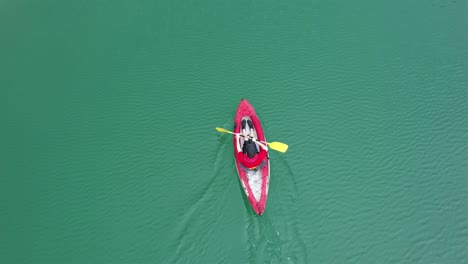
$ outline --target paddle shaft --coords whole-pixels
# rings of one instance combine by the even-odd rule
[[[289,147],[285,144],[280,142],[271,142],[271,143],[264,141],[260,141],[257,139],[253,138],[256,142],[264,148],[267,149],[265,148],[267,147],[260,143],[262,143],[267,144],[270,148],[281,152],[284,153],[288,148]],[[244,135],[240,133],[236,133],[226,130],[227,129],[217,127],[216,130],[223,133],[227,133],[244,137],[252,138],[249,136],[244,136]]]
[[[267,148],[268,147],[263,144],[268,144],[267,142],[261,141],[253,137],[242,135],[244,134],[231,132],[231,134],[243,137],[249,139],[247,138],[251,138],[258,143],[266,150]]]
[[[236,133],[229,131],[225,131],[225,132],[235,135],[248,138],[251,138],[259,142],[266,143],[266,142],[261,141],[253,137],[247,136],[244,135],[240,133]]]

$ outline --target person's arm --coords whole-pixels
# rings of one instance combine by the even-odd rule
[[[239,152],[243,151],[242,150],[240,146],[240,140],[238,135],[237,134],[235,138],[236,140],[237,151]]]
[[[260,148],[261,146],[265,151],[269,151],[268,150],[267,146],[258,140],[259,139],[253,138],[254,141],[258,143],[256,144],[259,144]]]

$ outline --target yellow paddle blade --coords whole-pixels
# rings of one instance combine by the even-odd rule
[[[223,133],[228,133],[232,134],[234,133],[223,128],[217,127],[216,126],[216,130]]]
[[[280,142],[270,142],[272,143],[267,143],[270,148],[278,151],[284,153],[287,151],[288,147],[288,145]]]

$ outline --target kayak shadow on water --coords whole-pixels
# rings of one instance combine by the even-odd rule
[[[232,136],[228,135],[226,135],[220,134],[217,140],[220,146],[221,145],[228,144],[229,141],[232,141]],[[220,149],[219,147],[218,150]]]
[[[229,147],[232,143],[232,137],[231,135],[223,134],[219,134],[218,132],[217,141],[217,146],[216,151],[213,158],[213,164],[214,172],[213,177],[215,177],[221,173],[218,173],[222,168],[228,166],[228,161],[232,161],[234,159],[233,157],[229,158],[230,153],[232,153],[232,149],[229,150]]]
[[[290,181],[292,184],[294,188],[294,196],[295,198],[298,194],[298,190],[296,178],[291,167],[284,157],[282,155],[278,155],[277,159],[282,161],[282,166],[283,164],[286,169],[287,173],[290,177],[291,181]]]

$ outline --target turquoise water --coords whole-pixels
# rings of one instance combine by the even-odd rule
[[[468,4],[464,1],[429,1],[376,3],[372,1],[345,3],[337,1],[178,1],[100,1],[96,2],[22,1],[0,1],[0,94],[2,99],[1,206],[0,263],[466,263],[468,258],[468,90]],[[290,147],[285,155],[271,150],[271,183],[265,215],[256,217],[245,198],[236,173],[231,136],[216,132],[215,127],[231,129],[237,103],[247,97],[261,119],[268,140],[286,142]]]

